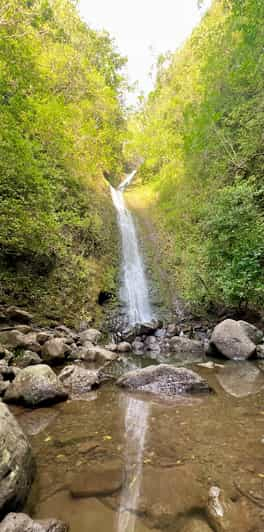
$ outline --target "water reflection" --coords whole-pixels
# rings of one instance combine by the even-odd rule
[[[217,376],[217,378],[220,384],[227,393],[237,398],[241,398],[258,392],[264,388],[264,377],[262,372],[252,363],[248,361],[231,361],[226,363],[223,369],[222,368]]]
[[[135,398],[131,396],[121,396],[121,405],[125,413],[125,449],[124,453],[125,475],[125,485],[122,492],[120,506],[118,514],[117,532],[134,532],[136,525],[136,516],[135,512],[137,508],[137,504],[140,493],[140,489],[141,485],[145,443],[148,426],[148,421],[150,413],[150,403]]]

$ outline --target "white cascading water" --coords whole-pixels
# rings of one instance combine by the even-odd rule
[[[145,442],[148,425],[149,409],[149,404],[141,400],[128,396],[120,399],[125,402],[125,449],[124,456],[126,484],[122,491],[119,511],[118,516],[117,532],[135,532],[136,524],[136,513],[138,500],[140,493]]]
[[[144,270],[143,262],[140,254],[135,226],[131,213],[127,208],[124,201],[123,192],[134,178],[136,171],[132,171],[121,184],[118,189],[111,188],[112,200],[118,214],[118,222],[122,238],[123,274],[123,279],[121,291],[121,298],[124,302],[126,307],[129,326],[138,323],[142,323],[151,321],[153,316],[149,300],[148,288]]]

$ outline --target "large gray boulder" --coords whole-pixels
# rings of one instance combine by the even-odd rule
[[[86,343],[86,342],[90,342],[94,344],[97,344],[100,340],[102,336],[101,332],[96,329],[90,328],[91,329],[84,330],[84,331],[80,333],[80,342],[82,345]]]
[[[19,403],[24,403],[25,405],[35,407],[39,405],[57,402],[67,398],[68,394],[58,378],[51,368],[48,365],[40,364],[35,366],[31,366],[20,371],[14,380],[10,384],[5,394],[4,399],[6,402]]]
[[[260,359],[264,359],[264,344],[261,344],[257,345],[256,351],[257,353],[257,357]]]
[[[121,342],[121,343],[117,345],[117,352],[122,353],[132,352],[131,351],[131,344],[127,342]]]
[[[64,338],[52,338],[46,342],[42,348],[42,354],[41,354],[43,361],[49,364],[57,364],[63,362],[65,358],[65,354],[69,351],[69,347],[66,342]]]
[[[188,358],[192,361],[200,360],[204,358],[205,354],[204,344],[199,341],[190,339],[186,337],[174,336],[169,340],[170,348],[170,352],[179,355],[179,359],[183,354],[182,358]]]
[[[0,532],[68,532],[69,528],[67,524],[55,519],[49,519],[34,521],[28,516],[22,513],[9,513],[5,518],[0,525]]]
[[[163,395],[172,396],[184,393],[193,393],[210,392],[211,390],[207,382],[196,373],[191,370],[184,368],[179,368],[165,364],[161,364],[156,366],[149,366],[143,369],[139,369],[131,371],[122,376],[117,382],[118,385],[132,391],[140,391]]]
[[[71,352],[69,359],[74,360],[82,360],[88,362],[104,363],[115,359],[119,356],[117,353],[110,351],[102,347],[94,345],[90,342],[86,342],[83,346],[75,347]]]
[[[9,330],[0,332],[0,343],[1,343],[10,347],[17,348],[17,347],[27,349],[38,353],[41,349],[40,345],[37,341],[37,334],[32,332],[24,334],[20,331],[16,329],[12,329],[14,330]]]
[[[263,336],[263,332],[253,325],[245,321],[239,319],[238,323],[240,324],[243,329],[245,333],[255,345],[261,344],[263,340],[264,334]]]
[[[19,368],[23,369],[29,366],[37,365],[42,363],[42,361],[38,354],[32,351],[28,350],[27,350],[14,360],[15,364]]]
[[[152,335],[146,337],[144,344],[144,349],[146,352],[150,352],[157,355],[160,354],[161,350],[158,338]]]
[[[91,391],[99,382],[98,377],[98,371],[94,370],[89,370],[85,368],[75,365],[71,365],[64,368],[59,375],[60,380],[71,396],[71,397],[78,396]]]
[[[227,319],[220,323],[214,328],[211,339],[210,344],[215,349],[221,354],[227,358],[235,360],[245,360],[251,357],[256,351],[256,346],[248,336],[243,325],[237,321],[231,319]]]
[[[134,355],[143,355],[144,353],[144,342],[136,338],[132,344],[132,350]]]
[[[138,337],[148,335],[153,335],[161,326],[162,328],[162,324],[161,322],[157,320],[152,320],[154,321],[144,323],[140,323],[129,327],[123,331],[122,330],[121,336],[123,341],[126,341],[130,343],[134,341],[136,337]]]
[[[22,430],[14,417],[11,413],[6,405],[0,402],[0,517],[4,515],[7,511],[11,511],[22,506],[28,494],[34,474],[34,464],[30,445]],[[12,530],[11,528],[6,530]]]

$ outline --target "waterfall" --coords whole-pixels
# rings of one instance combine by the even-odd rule
[[[136,524],[136,512],[142,477],[142,469],[146,434],[148,425],[149,409],[149,404],[141,400],[128,396],[120,399],[124,401],[125,417],[125,449],[124,456],[126,480],[126,484],[122,492],[120,506],[118,514],[118,519],[117,532],[134,532]]]
[[[125,304],[129,326],[138,323],[148,322],[154,319],[149,300],[148,288],[144,270],[143,262],[140,254],[135,225],[131,214],[125,204],[123,192],[131,182],[136,172],[132,171],[121,184],[118,189],[111,188],[112,200],[118,214],[118,222],[122,239],[122,269],[123,275],[120,293],[121,299]]]

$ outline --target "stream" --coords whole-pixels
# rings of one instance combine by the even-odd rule
[[[52,407],[33,410],[16,407],[12,408],[24,430],[29,435],[37,461],[37,476],[28,505],[28,511],[38,518],[56,517],[70,523],[70,532],[144,532],[151,531],[186,532],[260,532],[264,530],[264,511],[241,492],[258,497],[263,493],[264,477],[264,409],[261,391],[264,386],[264,372],[253,362],[246,362],[247,366],[222,361],[207,368],[194,364],[190,366],[208,381],[215,393],[203,396],[178,397],[168,400],[140,394],[125,393],[110,382],[89,394],[88,400],[70,400]],[[128,325],[149,321],[155,317],[149,299],[148,287],[133,218],[124,201],[123,192],[133,179],[133,171],[117,190],[110,188],[117,213],[122,241],[122,278],[120,295],[126,311]],[[217,528],[211,522],[207,507],[209,490],[215,486],[219,487],[227,502],[228,523],[226,528]],[[133,355],[125,356],[127,367],[134,368],[149,365],[153,360]],[[100,484],[102,478],[109,483],[109,469],[120,488],[105,491]],[[100,479],[93,473],[100,470]]]

